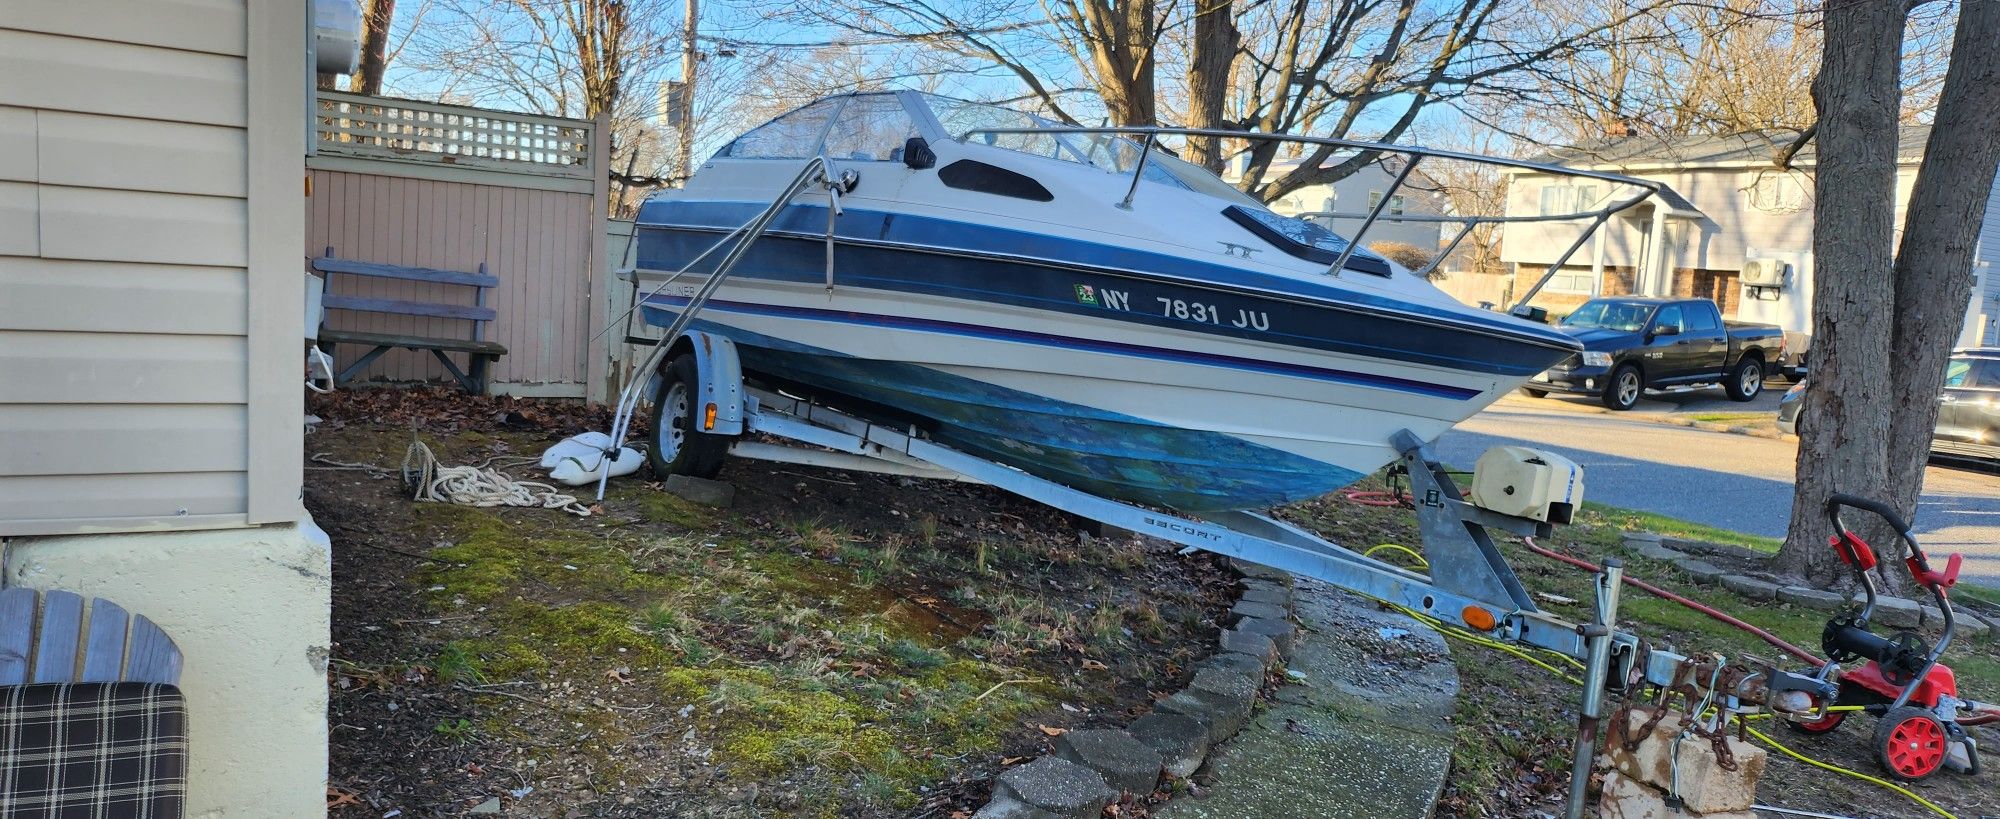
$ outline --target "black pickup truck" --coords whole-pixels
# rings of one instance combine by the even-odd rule
[[[1761,391],[1766,372],[1787,366],[1783,331],[1774,325],[1724,321],[1714,301],[1702,298],[1607,297],[1589,300],[1563,319],[1556,327],[1582,342],[1586,351],[1538,375],[1522,389],[1530,395],[1541,398],[1551,392],[1597,395],[1606,407],[1616,410],[1631,410],[1645,389],[1721,385],[1733,401],[1750,401]]]

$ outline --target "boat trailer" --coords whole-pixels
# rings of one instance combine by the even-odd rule
[[[1217,512],[1199,520],[1097,496],[931,441],[919,429],[885,425],[804,398],[753,386],[744,380],[735,346],[728,338],[700,330],[688,330],[656,348],[694,359],[696,383],[690,386],[701,435],[729,437],[729,454],[745,458],[905,476],[983,483],[1091,521],[1285,571],[1411,609],[1491,638],[1558,653],[1586,664],[1573,770],[1590,771],[1606,693],[1635,695],[1649,685],[1664,688],[1687,682],[1686,668],[1709,668],[1714,662],[1653,647],[1639,636],[1614,629],[1623,569],[1617,559],[1606,559],[1596,576],[1594,611],[1589,623],[1572,622],[1540,610],[1494,542],[1492,531],[1533,538],[1549,537],[1555,525],[1545,520],[1504,514],[1469,503],[1453,478],[1415,434],[1400,430],[1392,439],[1409,479],[1429,574],[1417,572],[1357,553],[1277,518],[1249,511]],[[1718,721],[1771,712],[1800,721],[1826,720],[1839,692],[1820,675],[1788,671],[1770,662],[1734,673],[1699,673],[1714,686],[1700,693],[1713,703]],[[1572,777],[1569,817],[1581,817],[1588,776]],[[657,394],[661,376],[656,371],[645,393]]]
[[[1788,671],[1771,662],[1723,673],[1723,661],[1679,655],[1614,628],[1624,571],[1616,559],[1606,559],[1597,573],[1591,621],[1577,624],[1540,610],[1495,544],[1490,530],[1526,537],[1549,537],[1554,526],[1546,519],[1505,514],[1472,504],[1417,434],[1401,429],[1390,440],[1410,481],[1428,575],[1373,559],[1267,515],[1244,511],[1214,513],[1200,521],[1091,494],[931,441],[917,428],[888,426],[803,398],[746,383],[734,342],[694,326],[694,317],[785,206],[812,186],[824,190],[831,221],[841,214],[841,196],[855,187],[853,171],[836,173],[825,156],[810,159],[765,210],[676,271],[619,270],[635,289],[628,320],[641,303],[637,288],[643,275],[662,276],[651,293],[665,292],[712,255],[722,253],[704,281],[676,288],[687,301],[660,337],[625,336],[628,343],[652,347],[621,396],[597,472],[599,499],[642,396],[665,396],[666,378],[693,379],[673,398],[690,427],[681,432],[707,446],[727,439],[727,452],[738,457],[899,475],[983,483],[1091,521],[1296,574],[1401,606],[1494,639],[1544,649],[1585,663],[1585,673],[1572,771],[1591,771],[1607,692],[1634,697],[1645,687],[1695,689],[1713,711],[1714,726],[1754,714],[1775,714],[1798,721],[1825,720],[1838,689],[1822,677]],[[1589,776],[1572,776],[1566,816],[1582,819]],[[1644,196],[1593,213],[1599,223]],[[828,287],[832,287],[832,230],[828,229]],[[1562,258],[1567,259],[1592,231],[1586,231]],[[1351,143],[1370,150],[1397,150],[1390,146]],[[1555,273],[1559,260],[1529,294]],[[1382,216],[1377,206],[1363,227]]]

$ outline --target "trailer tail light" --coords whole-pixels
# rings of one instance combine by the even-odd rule
[[[1481,607],[1468,605],[1461,611],[1461,619],[1469,627],[1478,631],[1492,631],[1497,625],[1497,619],[1493,613]]]
[[[703,428],[706,432],[715,429],[718,409],[715,403],[709,403],[705,405]]]

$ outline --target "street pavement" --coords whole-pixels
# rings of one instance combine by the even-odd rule
[[[1595,411],[1594,404],[1578,399],[1537,399],[1511,395],[1443,436],[1435,449],[1445,463],[1468,469],[1483,451],[1496,445],[1520,444],[1554,451],[1584,465],[1587,500],[1660,514],[1755,535],[1783,538],[1789,518],[1797,442],[1693,429],[1644,419],[1643,413],[1739,412],[1774,407],[1780,387],[1775,384],[1759,401],[1742,405],[1703,395],[1670,396],[1642,403],[1641,412],[1613,414]],[[2000,587],[2000,467],[1939,460],[1930,465],[1914,526],[1921,545],[1936,555],[1957,551],[1967,555],[1962,578]]]

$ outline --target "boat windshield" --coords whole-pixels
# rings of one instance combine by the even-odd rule
[[[1602,300],[1594,300],[1585,303],[1561,321],[1562,326],[1605,329],[1627,332],[1636,332],[1643,328],[1653,312],[1652,306],[1648,304]]]

